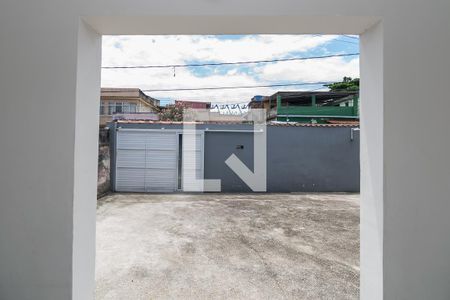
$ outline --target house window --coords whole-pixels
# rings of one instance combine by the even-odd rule
[[[125,113],[135,113],[137,112],[137,108],[136,104],[127,102],[123,102],[122,105],[122,112]]]
[[[122,102],[122,113],[129,113],[129,103],[124,102],[123,104]]]
[[[133,103],[125,102],[110,102],[108,103],[102,102],[100,106],[100,114],[103,115],[112,115],[118,113],[134,113],[138,112],[138,109],[137,104]]]
[[[100,104],[100,115],[105,115],[106,113],[106,103],[103,101],[101,101]]]
[[[121,102],[116,102],[115,105],[115,109],[114,113],[123,113],[124,111],[124,104]]]
[[[115,113],[115,104],[116,103],[112,102],[108,104],[108,115],[111,115]]]
[[[116,113],[121,113],[122,111],[122,106],[123,108],[122,102],[110,102],[108,105],[108,115],[112,115]]]

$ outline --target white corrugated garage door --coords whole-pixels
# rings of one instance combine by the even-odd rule
[[[178,164],[178,136],[176,132],[119,130],[117,133],[116,152],[116,191],[125,192],[172,192],[177,190],[178,186],[177,174]]]

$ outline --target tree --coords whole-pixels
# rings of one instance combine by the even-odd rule
[[[159,117],[161,121],[175,121],[180,122],[178,121],[183,121],[183,112],[186,106],[182,103],[175,103],[177,104],[173,104],[169,105],[161,110],[159,114]]]
[[[332,91],[359,91],[359,78],[355,78],[353,79],[350,77],[344,77],[342,82],[338,82],[330,84],[324,85],[327,87]]]

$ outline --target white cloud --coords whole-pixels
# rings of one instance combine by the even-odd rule
[[[306,53],[312,49],[323,48],[326,43],[336,38],[336,36],[272,35],[254,35],[236,39],[219,39],[214,36],[106,36],[103,40],[102,66],[112,66],[184,64],[193,61],[208,61],[221,62],[270,59],[284,57],[295,52]],[[295,62],[282,62],[255,67],[251,73],[247,75],[240,67],[233,68],[222,74],[213,72],[212,76],[198,76],[186,68],[177,68],[175,78],[172,69],[132,69],[102,70],[102,86],[109,87],[138,87],[142,89],[163,89],[220,86],[235,86],[258,85],[283,81],[331,81],[338,80],[345,76],[359,76],[358,59],[349,61],[338,58]],[[269,95],[282,88],[262,88],[256,89],[168,92],[153,92],[148,94],[154,97],[164,98],[169,97],[179,99],[204,100],[216,102],[242,102],[249,101],[251,97],[257,94]]]
[[[103,65],[129,65],[152,64],[179,64],[189,60],[229,61],[271,59],[275,56],[279,57],[294,52],[305,52],[334,39],[336,36],[287,35],[249,35],[239,39],[220,39],[215,36],[104,36],[103,41]]]
[[[334,57],[325,59],[285,62],[280,62],[266,65],[256,69],[256,72],[260,73],[260,79],[267,81],[273,81],[277,80],[282,81],[290,80],[298,82],[338,81],[342,79],[344,76],[359,77],[359,58],[355,58],[348,61],[341,57]]]

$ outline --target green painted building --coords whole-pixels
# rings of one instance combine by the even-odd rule
[[[344,91],[346,92],[278,92],[271,96],[265,97],[254,97],[249,104],[249,108],[263,108],[267,110],[267,121],[289,122],[312,123],[354,122],[359,120],[359,96],[358,92]]]

